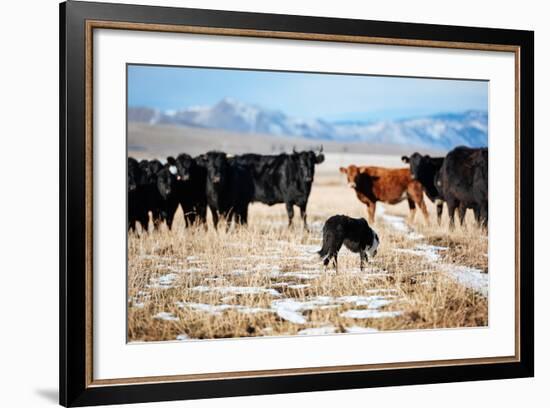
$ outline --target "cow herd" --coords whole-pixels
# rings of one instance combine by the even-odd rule
[[[403,155],[402,160],[410,165],[411,178],[421,184],[429,199],[437,204],[438,223],[440,222],[443,204],[447,203],[450,227],[453,228],[455,212],[458,208],[460,225],[463,225],[466,209],[472,209],[479,226],[486,227],[489,219],[488,206],[488,148],[471,148],[460,146],[450,151],[445,157],[433,158],[415,153],[409,157]]]
[[[274,155],[247,154],[231,156],[223,152],[213,151],[194,157],[187,154],[180,154],[177,158],[168,157],[164,165],[158,160],[138,160],[128,157],[127,183],[128,187],[128,230],[134,231],[138,222],[147,231],[149,223],[149,213],[151,213],[155,230],[164,221],[170,230],[176,211],[180,205],[184,215],[185,225],[200,224],[205,225],[208,207],[211,213],[213,222],[216,229],[221,216],[229,223],[233,221],[239,224],[246,224],[248,217],[248,205],[253,202],[259,202],[271,205],[284,202],[288,216],[288,224],[292,224],[295,206],[299,207],[303,225],[307,228],[306,208],[314,177],[315,165],[323,162],[322,147],[318,152],[308,151],[285,153]]]
[[[428,155],[422,155],[416,152],[409,156],[402,156],[402,162],[409,164],[409,168],[390,168],[352,165],[340,168],[340,172],[346,175],[349,186],[355,190],[358,199],[366,205],[369,222],[374,223],[376,204],[379,201],[390,204],[395,204],[407,199],[410,212],[409,222],[413,220],[417,206],[421,210],[427,222],[429,218],[424,199],[424,194],[436,204],[438,225],[440,223],[444,204],[447,203],[450,227],[454,228],[454,215],[458,209],[460,224],[463,225],[466,209],[473,209],[478,226],[486,227],[488,220],[488,148],[471,148],[460,146],[452,150],[444,157],[433,158]]]
[[[311,150],[273,155],[247,154],[232,156],[220,151],[212,151],[193,157],[187,154],[167,158],[164,164],[157,160],[138,160],[128,157],[127,179],[128,195],[128,230],[135,231],[138,222],[144,230],[148,229],[150,212],[155,230],[164,222],[171,229],[176,210],[181,206],[186,226],[195,224],[206,225],[207,208],[209,207],[215,229],[221,217],[229,223],[247,224],[249,203],[259,202],[269,205],[285,203],[289,227],[294,217],[294,205],[299,208],[304,227],[308,228],[306,210],[315,172],[315,165],[324,162],[322,148],[316,152]],[[444,204],[447,204],[450,226],[454,228],[454,216],[457,209],[461,226],[467,209],[473,209],[478,225],[485,227],[488,221],[488,148],[469,148],[460,146],[452,150],[444,157],[435,158],[417,153],[402,157],[402,161],[409,164],[409,168],[394,169],[381,167],[350,165],[339,170],[346,175],[349,186],[354,189],[358,199],[366,205],[369,222],[374,223],[376,205],[378,201],[394,204],[407,199],[410,212],[410,222],[414,219],[416,208],[420,208],[427,222],[429,218],[424,199],[424,194],[436,204],[438,224],[440,222]]]

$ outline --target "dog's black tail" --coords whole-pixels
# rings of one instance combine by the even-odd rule
[[[323,258],[329,253],[329,250],[328,245],[324,242],[323,241],[323,245],[321,249],[317,252],[320,257]]]

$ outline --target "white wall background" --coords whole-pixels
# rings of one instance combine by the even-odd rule
[[[57,405],[58,359],[58,52],[58,0],[27,0],[23,2],[3,2],[1,6],[0,40],[2,55],[0,62],[0,203],[0,383],[0,407],[41,407]],[[149,4],[337,17],[526,29],[535,30],[536,46],[536,79],[536,175],[536,209],[540,210],[550,197],[544,165],[550,136],[550,129],[547,120],[550,62],[550,29],[545,3],[533,0],[513,1],[506,0],[445,2],[434,0],[389,0],[382,2],[359,2],[351,0],[321,1],[272,0],[261,2],[249,0],[206,0],[200,1],[150,0],[139,3]],[[539,408],[548,404],[547,387],[550,382],[550,330],[546,313],[550,308],[550,297],[547,293],[550,277],[544,254],[548,220],[538,210],[536,228],[536,379],[530,379],[345,391],[149,404],[148,407],[255,407],[341,406],[352,405],[426,407],[526,406]]]

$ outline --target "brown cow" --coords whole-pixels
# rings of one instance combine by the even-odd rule
[[[347,175],[348,185],[354,189],[359,200],[367,205],[367,213],[370,224],[374,222],[376,205],[377,200],[383,202],[390,204],[396,204],[407,198],[410,211],[409,222],[413,222],[417,205],[421,210],[427,223],[429,222],[428,213],[424,202],[422,185],[417,181],[413,180],[409,168],[387,168],[371,166],[359,166],[351,165],[346,168],[341,167],[340,172]]]

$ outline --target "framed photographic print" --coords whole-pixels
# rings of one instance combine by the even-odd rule
[[[522,377],[534,376],[533,151],[534,33],[524,31],[67,1],[60,6],[60,170],[61,195],[60,292],[60,404],[78,406]]]

